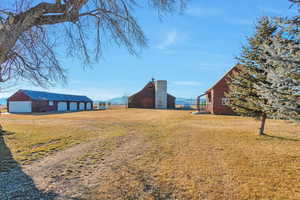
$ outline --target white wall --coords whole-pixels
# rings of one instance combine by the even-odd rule
[[[17,113],[28,113],[32,112],[32,102],[30,101],[9,101],[9,112],[14,113],[14,112]]]
[[[77,111],[78,110],[77,107],[77,102],[70,102],[70,111]]]
[[[155,108],[158,109],[167,109],[167,81],[165,80],[158,80],[156,81],[155,82]]]

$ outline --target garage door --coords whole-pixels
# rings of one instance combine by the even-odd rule
[[[9,104],[9,112],[22,113],[28,113],[32,112],[32,105],[30,101],[10,101]]]
[[[79,106],[79,110],[84,110],[85,109],[84,106],[85,108],[84,104],[85,103],[80,103]]]
[[[67,103],[65,102],[58,102],[57,107],[58,105],[58,109],[56,110],[61,111],[67,111]]]
[[[91,110],[91,103],[87,103],[86,105],[86,109],[89,110]]]
[[[77,103],[75,102],[71,102],[70,105],[70,111],[77,111]]]

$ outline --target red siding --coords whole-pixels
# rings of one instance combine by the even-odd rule
[[[18,91],[10,97],[8,98],[7,103],[7,108],[9,113],[9,105],[8,107],[9,101],[31,101],[32,103],[32,112],[50,112],[57,111],[57,107],[58,101],[52,101],[55,103],[51,106],[49,105],[49,101],[47,100],[33,100],[21,91]],[[69,106],[70,102],[64,101],[67,102],[67,108],[69,111]],[[79,111],[79,103],[81,102],[77,102],[77,105]],[[93,104],[91,101],[91,109],[93,109]],[[85,103],[85,110],[87,102],[83,102]],[[58,102],[63,102],[61,101],[60,101]]]
[[[151,109],[155,108],[155,86],[154,82],[151,81],[139,92],[129,97],[128,102],[128,108],[146,108]],[[174,109],[175,107],[175,97],[172,97],[174,96],[168,94],[167,99],[167,108],[170,109]]]
[[[229,83],[230,85],[229,77],[237,67],[238,65],[234,67],[226,74],[224,76],[221,80],[210,89],[206,92],[206,101],[207,103],[206,107],[206,111],[212,114],[216,114],[230,115],[234,114],[234,113],[231,108],[227,106],[222,104],[222,98],[226,98],[225,95],[229,90]]]
[[[23,93],[19,91],[17,92],[7,99],[7,101],[32,101],[30,100],[32,99]]]
[[[153,82],[149,82],[141,91],[129,97],[128,102],[128,108],[155,108],[155,86]]]
[[[227,106],[222,104],[222,98],[226,98],[225,95],[225,93],[229,91],[228,83],[227,83],[225,79],[222,79],[214,88],[214,89],[210,91],[212,96],[212,103],[207,105],[207,111],[213,114],[219,114],[230,115],[234,114],[230,107]]]
[[[54,105],[53,106],[49,106],[49,101],[45,100],[35,100],[33,101],[32,102],[32,112],[47,112],[56,111],[57,109],[57,102],[54,101]]]
[[[175,99],[177,99],[173,96],[168,94],[167,97],[167,108],[170,109],[175,109]]]
[[[31,98],[26,95],[23,93],[19,91],[17,92],[7,99],[7,110],[9,113],[9,101],[31,101]]]

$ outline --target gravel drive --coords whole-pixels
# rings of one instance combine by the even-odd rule
[[[113,167],[136,157],[145,146],[144,142],[131,134],[124,136],[116,137],[113,141],[116,147],[113,151],[108,150],[103,153],[103,145],[105,145],[107,141],[94,141],[77,145],[64,151],[59,152],[54,155],[48,157],[29,165],[22,166],[9,171],[0,173],[0,199],[4,200],[75,200],[86,199],[81,195],[86,191],[84,190],[99,184],[99,173],[102,177],[106,177],[105,173],[110,171]]]

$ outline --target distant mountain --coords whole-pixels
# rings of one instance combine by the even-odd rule
[[[176,105],[195,105],[196,103],[196,99],[189,98],[191,99],[187,98],[181,98],[180,97],[176,98],[176,102],[175,100]]]
[[[113,98],[109,100],[95,100],[94,103],[105,102],[109,102],[114,105],[119,105],[124,104],[124,97],[115,97],[117,98]]]
[[[178,97],[177,99],[176,97],[176,105],[195,105],[196,103],[196,99],[182,98]],[[117,97],[106,101],[96,100],[95,99],[94,103],[105,102],[109,102],[114,105],[119,105],[124,104],[124,97]],[[6,105],[6,102],[7,98],[0,98],[0,105]]]
[[[125,100],[124,97],[118,97],[114,98],[107,101],[111,103],[111,104],[120,105],[120,104],[124,104]]]
[[[176,102],[174,102],[178,105],[195,105],[196,103],[196,99],[180,98],[176,98]],[[107,101],[105,102],[110,102],[115,105],[125,104],[124,103],[124,97],[116,97],[118,98],[114,98]],[[96,101],[94,102],[98,102],[100,101]]]

